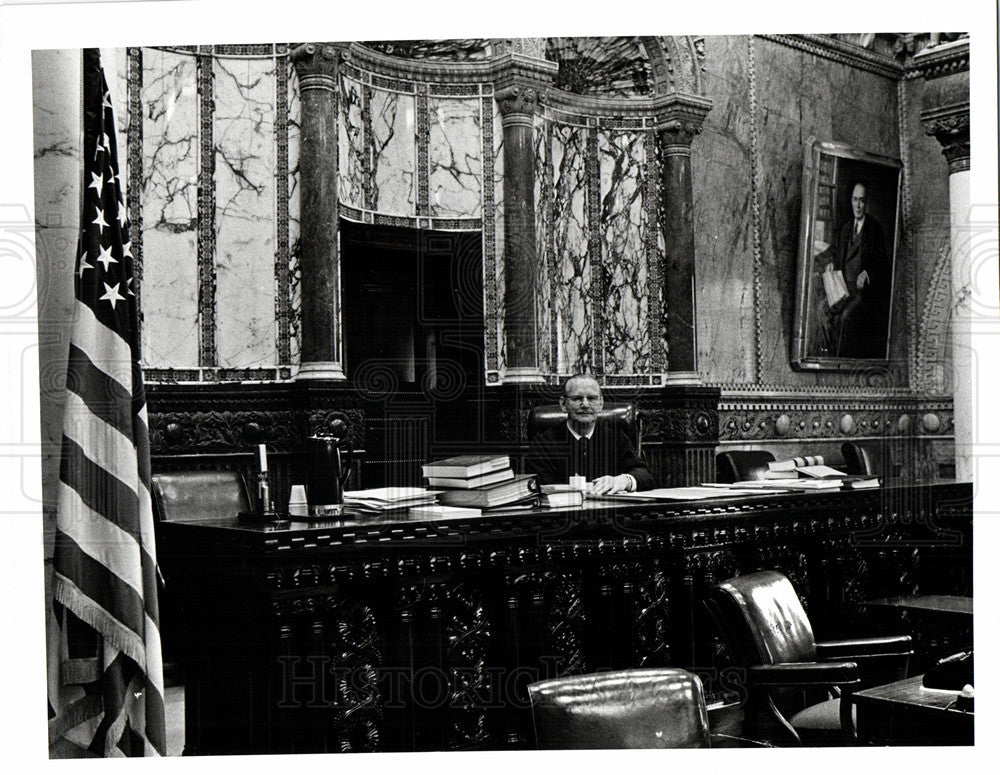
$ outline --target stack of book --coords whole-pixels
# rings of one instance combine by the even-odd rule
[[[549,508],[560,508],[578,506],[583,504],[584,496],[582,491],[576,487],[568,484],[540,485],[540,505]]]
[[[847,489],[867,489],[879,486],[879,478],[871,476],[853,476],[826,465],[823,456],[804,456],[785,460],[769,462],[763,480],[738,482],[733,485],[739,487],[808,490]]]
[[[438,501],[445,506],[485,509],[525,505],[532,505],[538,501],[538,479],[532,475],[516,476],[511,468],[509,455],[463,455],[429,463],[422,467],[423,475],[428,479],[428,485],[438,491]]]

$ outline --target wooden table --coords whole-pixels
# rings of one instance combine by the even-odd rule
[[[856,692],[851,699],[857,710],[857,725],[859,742],[876,745],[974,745],[974,713],[959,710],[953,707],[959,692],[925,689],[922,684],[923,676],[916,676],[889,684]]]

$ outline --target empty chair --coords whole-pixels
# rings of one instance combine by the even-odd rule
[[[641,669],[573,676],[536,682],[528,687],[538,748],[547,749],[695,748],[709,746],[708,720],[702,685],[698,677],[680,668]]]
[[[771,737],[777,742],[818,745],[851,742],[855,735],[853,714],[849,700],[849,694],[861,686],[861,669],[876,683],[886,683],[904,676],[912,645],[909,635],[816,642],[811,625],[792,585],[784,575],[773,571],[762,571],[733,578],[716,585],[711,590],[709,604],[732,651],[747,669],[748,697],[745,722],[753,728],[750,737]],[[827,689],[835,687],[842,696],[804,707],[786,719],[797,694],[800,698],[805,689]]]
[[[764,450],[735,450],[719,453],[716,458],[716,481],[720,483],[731,483],[741,481],[764,479],[763,475],[768,469],[768,463],[774,461],[775,457],[771,452]]]
[[[841,448],[846,473],[854,475],[883,476],[892,475],[894,472],[888,445],[880,440],[845,441]]]
[[[208,519],[230,519],[250,509],[249,495],[242,475],[233,471],[205,470],[188,470],[184,471],[157,473],[152,476],[152,487],[155,513],[159,521],[184,522]]]

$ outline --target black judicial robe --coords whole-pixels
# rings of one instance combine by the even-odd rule
[[[536,473],[541,484],[566,484],[571,475],[580,474],[590,481],[604,475],[629,474],[635,478],[637,490],[645,490],[654,488],[653,477],[646,462],[637,453],[625,430],[619,424],[609,421],[598,421],[591,439],[575,440],[565,424],[549,428],[538,434],[532,443],[532,448],[525,463],[525,473]]]

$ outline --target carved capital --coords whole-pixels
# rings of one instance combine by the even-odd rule
[[[672,94],[655,100],[654,108],[657,132],[660,142],[661,153],[676,150],[689,153],[692,140],[701,130],[705,118],[712,107],[712,100],[696,95]]]
[[[532,116],[537,112],[539,91],[531,85],[517,83],[497,90],[495,94],[501,113],[505,120],[510,116],[517,116],[521,115]]]
[[[492,61],[495,94],[505,125],[512,119],[516,121],[533,116],[537,112],[540,95],[553,80],[558,70],[556,63],[514,51],[508,51]]]
[[[942,146],[942,151],[948,163],[949,174],[970,169],[971,156],[970,139],[970,123],[969,102],[964,102],[928,109],[921,112],[920,117],[926,134],[935,137]]]
[[[291,49],[290,56],[303,91],[314,89],[334,89],[338,63],[342,59],[349,59],[350,55],[344,44],[324,43],[305,43]]]

